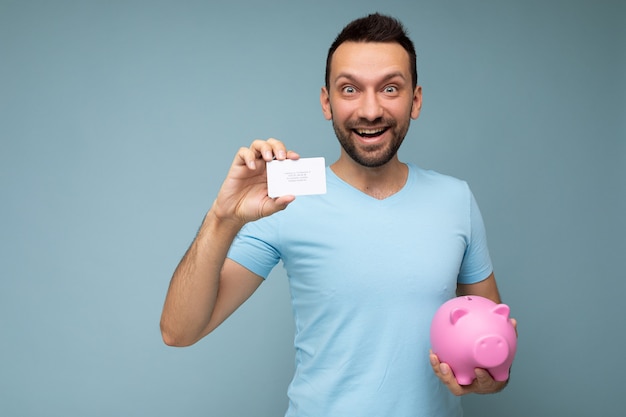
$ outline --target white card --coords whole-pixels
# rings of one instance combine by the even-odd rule
[[[287,195],[301,195],[326,194],[326,173],[325,158],[321,157],[314,158],[301,158],[297,160],[274,160],[267,163],[267,174],[268,196],[272,198]]]

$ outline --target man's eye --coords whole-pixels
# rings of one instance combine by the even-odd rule
[[[356,89],[354,87],[350,86],[347,86],[343,88],[343,92],[347,94],[352,94],[356,92]]]
[[[397,87],[393,86],[388,86],[383,90],[387,93],[388,93],[392,94],[397,92],[398,91]]]

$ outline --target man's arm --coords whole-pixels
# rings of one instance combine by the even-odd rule
[[[456,292],[457,296],[472,295],[482,296],[491,300],[498,304],[501,303],[500,295],[497,286],[494,274],[492,272],[485,280],[472,284],[457,284],[457,290]]]
[[[471,393],[485,394],[498,392],[505,388],[509,381],[495,381],[486,369],[476,368],[476,378],[471,385],[459,385],[449,365],[445,363],[441,363],[436,355],[431,352],[430,357],[431,364],[434,372],[453,394],[459,396]],[[457,284],[457,296],[470,295],[475,295],[487,298],[497,303],[501,303],[501,301],[494,274],[492,273],[485,280],[472,284]],[[515,325],[517,323],[513,320]]]
[[[212,331],[240,306],[261,284],[262,278],[226,257],[231,244],[238,232],[244,224],[272,214],[285,208],[296,197],[290,196],[268,198],[267,191],[265,162],[274,159],[298,159],[298,154],[287,151],[281,141],[270,139],[266,141],[256,141],[248,148],[240,148],[213,205],[205,217],[197,235],[173,274],[167,294],[161,318],[161,330],[164,343],[174,346],[187,346],[193,344]]]
[[[161,331],[164,342],[171,346],[187,346],[193,344],[212,331],[243,303],[261,284],[262,279],[241,266],[225,258],[228,250],[239,228],[232,225],[226,225],[216,217],[213,212],[209,210],[195,239],[176,269],[170,283],[161,318]]]

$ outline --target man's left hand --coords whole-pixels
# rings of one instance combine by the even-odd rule
[[[506,387],[509,381],[495,381],[487,370],[479,368],[475,368],[476,379],[469,385],[459,385],[449,365],[445,363],[441,363],[436,355],[430,352],[430,361],[434,372],[437,376],[447,387],[454,395],[459,396],[465,395],[470,393],[483,394],[487,394],[499,392]]]

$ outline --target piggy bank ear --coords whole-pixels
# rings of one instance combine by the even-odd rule
[[[506,318],[507,319],[509,318],[510,310],[509,306],[505,304],[497,304],[491,311],[492,313],[500,315]]]
[[[467,310],[463,308],[454,308],[450,313],[450,321],[453,325],[462,317],[468,314]]]

